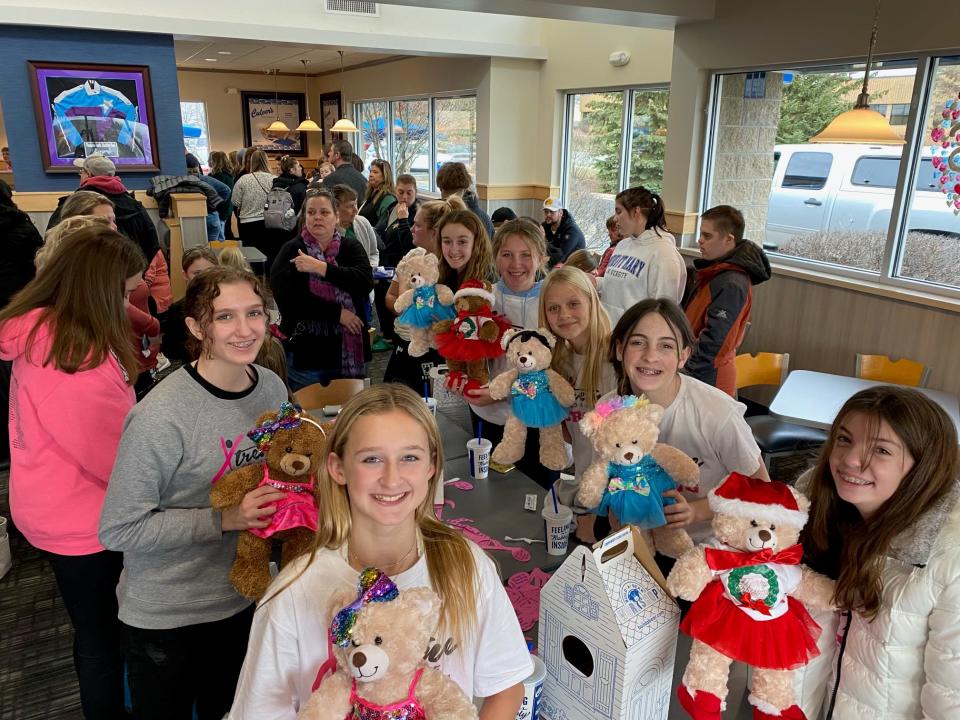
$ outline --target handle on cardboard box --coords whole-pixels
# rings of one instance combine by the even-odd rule
[[[597,567],[601,568],[621,558],[632,556],[634,549],[633,536],[629,524],[603,540],[593,553]]]

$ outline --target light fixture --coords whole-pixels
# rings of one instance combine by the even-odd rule
[[[279,69],[267,70],[273,73],[275,78],[275,112],[277,119],[272,122],[267,128],[267,132],[289,132],[289,127],[280,119],[279,110],[278,87],[278,77]]]
[[[812,143],[879,144],[886,145],[902,145],[906,142],[890,125],[885,117],[869,107],[868,81],[872,67],[873,55],[877,39],[880,4],[878,0],[869,45],[862,89],[853,108],[840,114],[819,133],[808,141]]]
[[[305,92],[306,102],[306,118],[298,126],[295,130],[302,132],[317,132],[322,131],[322,128],[315,123],[310,117],[309,106],[310,108],[306,65],[311,61],[305,59],[301,59],[304,69]]]
[[[346,118],[339,118],[331,129],[331,132],[348,133],[357,133],[359,130],[352,121]],[[340,64],[341,94],[343,86],[342,80],[343,72],[343,51],[338,51],[340,58]]]

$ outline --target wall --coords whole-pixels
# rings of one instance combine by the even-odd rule
[[[185,172],[182,132],[172,36],[0,25],[0,65],[4,70],[0,75],[0,95],[18,191],[71,190],[77,188],[77,176],[72,173],[43,173],[31,86],[27,64],[27,60],[54,60],[70,62],[92,62],[149,66],[154,116],[157,129],[157,147],[162,174],[181,174]],[[147,188],[152,173],[120,173],[129,188]]]

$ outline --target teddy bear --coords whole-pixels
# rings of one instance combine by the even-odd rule
[[[834,582],[800,564],[803,547],[796,543],[808,517],[809,501],[800,492],[782,483],[766,481],[733,473],[707,495],[713,514],[712,528],[718,542],[693,548],[678,559],[667,579],[668,588],[674,595],[693,603],[679,627],[693,638],[690,658],[677,694],[681,704],[694,720],[720,720],[725,701],[729,665],[736,660],[753,667],[752,689],[748,699],[753,708],[753,720],[807,720],[795,700],[792,673],[818,655],[817,640],[821,631],[804,606],[833,610]]]
[[[630,396],[614,396],[598,403],[594,409],[583,416],[580,427],[585,436],[590,439],[594,448],[593,461],[584,472],[576,498],[577,503],[603,516],[612,510],[619,521],[650,532],[649,539],[659,553],[675,558],[694,546],[685,530],[665,527],[667,521],[662,507],[675,503],[673,498],[663,496],[664,491],[677,489],[678,485],[694,491],[699,485],[699,467],[689,456],[674,447],[658,442],[660,421],[664,412],[662,406],[650,403],[645,397]]]
[[[410,250],[398,264],[397,275],[403,279],[403,287],[407,288],[396,300],[395,309],[398,314],[396,324],[406,329],[410,342],[407,354],[413,357],[420,357],[429,351],[433,337],[431,330],[433,323],[454,318],[456,313],[453,307],[453,293],[446,285],[438,284],[439,276],[439,262],[437,257],[423,248],[416,247]]]
[[[457,312],[455,318],[438,322],[433,325],[436,346],[440,355],[446,359],[449,370],[446,380],[448,389],[460,392],[479,389],[489,381],[487,360],[498,357],[504,353],[500,343],[503,333],[511,327],[509,321],[492,309],[495,299],[490,282],[475,280],[466,280],[454,295],[454,304]]]
[[[440,598],[427,587],[408,589],[401,593],[387,575],[374,567],[361,571],[356,592],[348,590],[332,594],[330,605],[330,642],[337,669],[324,677],[298,715],[298,720],[333,720],[379,718],[403,718],[407,720],[474,720],[478,717],[476,708],[452,679],[440,671],[426,665],[423,657],[439,622]]]
[[[539,458],[542,465],[552,470],[560,470],[569,465],[562,432],[562,423],[575,399],[574,388],[550,366],[556,339],[547,329],[541,328],[535,330],[509,330],[502,336],[501,345],[505,352],[509,369],[492,380],[488,388],[491,399],[498,400],[510,397],[510,411],[505,424],[502,440],[493,451],[491,458],[496,463],[511,464],[523,457],[528,427],[538,428],[540,432]]]
[[[327,432],[320,423],[288,402],[283,402],[278,411],[267,411],[258,418],[257,427],[247,433],[264,455],[264,463],[248,465],[225,474],[214,485],[210,494],[212,507],[220,511],[239,505],[246,494],[259,486],[269,485],[283,492],[286,497],[278,503],[269,525],[264,528],[252,528],[239,533],[235,560],[230,572],[230,579],[237,592],[251,600],[260,600],[270,582],[269,563],[273,539],[283,540],[282,559],[283,564],[310,548],[317,528],[318,512],[315,477],[319,464],[325,461],[324,446]]]

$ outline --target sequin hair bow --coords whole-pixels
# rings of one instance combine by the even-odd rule
[[[644,396],[627,395],[629,396],[615,396],[596,405],[594,411],[603,418],[605,418],[615,411],[626,408],[641,408],[649,404],[649,400]]]
[[[326,435],[322,427],[316,422],[302,415],[292,403],[284,401],[281,405],[277,415],[272,419],[268,419],[246,434],[255,443],[260,451],[266,453],[269,449],[274,436],[278,431],[298,428],[303,422],[307,422],[318,428],[325,437]]]
[[[363,570],[360,574],[358,582],[358,595],[356,600],[341,610],[335,615],[330,628],[333,641],[338,647],[345,647],[349,644],[360,610],[369,602],[386,602],[396,599],[399,593],[395,584],[384,572],[372,567]]]

